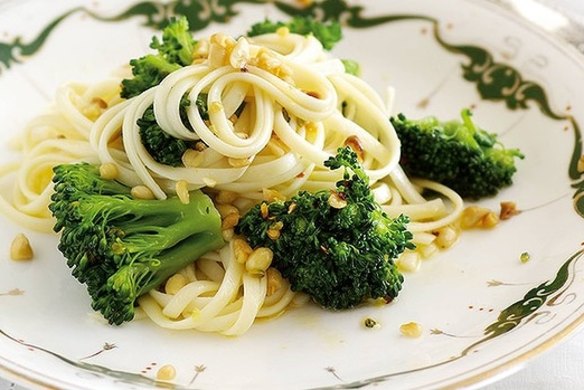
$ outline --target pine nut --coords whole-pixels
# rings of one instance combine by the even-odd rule
[[[237,199],[238,195],[236,192],[222,190],[218,192],[215,198],[215,202],[219,204],[230,204],[232,203]]]
[[[449,226],[446,226],[434,232],[436,236],[435,244],[440,248],[445,249],[451,247],[455,243],[458,238],[458,234],[455,229]]]
[[[232,240],[235,234],[233,227],[232,229],[230,229],[222,230],[222,236],[224,240],[224,241],[228,242]]]
[[[262,191],[263,196],[264,200],[268,202],[279,201],[285,201],[286,197],[282,194],[279,192],[275,190],[264,188]]]
[[[240,218],[239,213],[236,214],[234,213],[228,215],[223,219],[222,224],[222,230],[226,230],[234,228],[238,223]]]
[[[151,200],[155,199],[155,197],[153,193],[148,187],[141,185],[137,186],[136,186],[131,189],[131,193],[132,197],[136,199],[147,200]]]
[[[331,194],[328,199],[328,204],[333,208],[337,209],[341,209],[345,208],[348,204],[346,200],[345,199],[341,197],[339,193],[331,190]]]
[[[269,238],[273,240],[277,240],[280,236],[281,234],[281,230],[283,227],[283,223],[282,221],[278,221],[270,226],[271,227],[267,230],[267,234]]]
[[[248,259],[249,255],[254,251],[249,245],[246,240],[239,238],[233,241],[233,250],[235,259],[237,263],[241,264],[245,264]]]
[[[165,291],[167,294],[174,295],[187,284],[187,279],[181,274],[175,274],[168,279],[165,285]]]
[[[184,153],[181,158],[181,160],[184,166],[188,168],[195,168],[201,166],[204,160],[204,156],[199,152],[195,150],[191,149],[187,149]]]
[[[348,146],[357,154],[358,160],[362,162],[364,158],[365,152],[360,140],[356,135],[354,135],[347,138],[344,143],[345,146]]]
[[[188,183],[184,180],[180,180],[176,183],[175,188],[178,197],[183,204],[189,204],[190,202],[190,194],[188,190]]]
[[[404,252],[396,262],[399,270],[407,272],[417,272],[421,266],[421,262],[419,256],[416,252]]]
[[[261,247],[256,249],[249,255],[248,259],[245,264],[247,272],[253,275],[262,276],[264,275],[266,271],[270,266],[273,259],[273,252],[269,248]]]
[[[268,203],[263,202],[260,206],[260,212],[263,219],[267,219],[269,216],[269,208],[267,204]]]
[[[23,261],[32,260],[34,254],[28,238],[22,233],[21,233],[16,236],[12,242],[10,250],[10,256],[12,260]]]
[[[279,270],[271,267],[266,270],[267,284],[267,291],[266,296],[271,296],[282,287],[284,283],[283,278]]]
[[[408,322],[410,323],[403,324],[400,326],[400,330],[401,334],[407,337],[414,338],[420,337],[422,334],[423,329],[421,325],[415,322]]]
[[[500,208],[501,208],[500,212],[499,217],[502,220],[507,220],[520,213],[520,211],[518,210],[515,202],[505,201],[500,203]]]
[[[229,215],[231,214],[235,214],[239,215],[239,210],[234,206],[230,204],[218,204],[216,207],[220,214],[222,218],[224,218]]]
[[[118,178],[119,172],[117,165],[113,163],[106,163],[99,166],[100,177],[106,180],[114,180]]]
[[[163,365],[157,372],[156,377],[158,380],[167,381],[173,380],[176,376],[176,369],[171,365]]]

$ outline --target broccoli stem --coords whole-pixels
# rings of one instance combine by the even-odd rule
[[[159,259],[160,261],[160,268],[152,267],[156,272],[156,277],[152,278],[142,289],[139,295],[159,286],[164,281],[177,272],[177,269],[182,269],[206,253],[211,251],[222,245],[223,241],[222,237],[213,234],[207,231],[191,236],[178,246],[163,252]]]

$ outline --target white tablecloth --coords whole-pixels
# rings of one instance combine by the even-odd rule
[[[517,367],[513,374],[493,384],[486,386],[486,390],[584,390],[584,376],[582,372],[584,365],[584,331],[575,335],[521,367]],[[584,24],[584,0],[539,0],[565,12],[580,23]],[[28,390],[25,388],[0,378],[0,390]]]

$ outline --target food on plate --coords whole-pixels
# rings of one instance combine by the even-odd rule
[[[419,120],[409,119],[402,113],[391,119],[402,144],[400,164],[408,174],[436,181],[448,186],[464,197],[477,199],[482,197],[495,195],[501,188],[512,184],[512,176],[516,172],[515,158],[525,158],[518,149],[507,149],[497,140],[497,135],[481,129],[473,122],[471,113],[467,108],[461,112],[461,121],[451,121],[443,122],[434,117],[430,117]]]
[[[132,196],[132,189],[112,180],[103,179],[95,165],[80,163],[56,166],[54,170],[55,192],[49,207],[56,220],[54,230],[61,233],[59,249],[65,257],[74,277],[86,286],[91,297],[93,309],[101,312],[110,323],[117,324],[133,319],[135,302],[139,296],[162,284],[170,277],[205,253],[218,249],[224,244],[221,232],[221,218],[210,198],[199,191],[192,191],[186,204],[177,196],[161,200],[143,200]]]
[[[23,261],[32,260],[34,256],[33,250],[31,246],[30,242],[27,236],[20,232],[13,240],[11,244],[10,251],[10,259],[17,261]]]
[[[406,249],[416,248],[411,242],[412,234],[406,230],[407,218],[402,215],[394,219],[387,217],[375,200],[369,187],[369,180],[359,165],[356,155],[349,147],[340,148],[337,155],[328,159],[324,165],[332,169],[344,168],[344,175],[333,190],[322,190],[314,193],[302,191],[286,201],[278,200],[254,206],[237,225],[237,232],[248,238],[252,247],[269,247],[274,253],[274,265],[291,284],[292,289],[310,295],[316,303],[328,309],[341,310],[353,307],[368,299],[382,299],[389,303],[398,295],[403,279],[393,261]]]
[[[403,151],[390,117],[389,105],[359,76],[358,62],[339,59],[327,52],[343,37],[338,22],[322,23],[305,17],[276,23],[267,20],[254,25],[246,36],[234,37],[221,33],[194,39],[185,18],[172,19],[159,37],[152,40],[153,53],[132,60],[124,78],[114,77],[92,85],[69,83],[59,88],[53,107],[32,121],[15,143],[22,153],[22,161],[6,165],[0,171],[4,177],[14,170],[12,198],[0,197],[0,211],[29,229],[60,232],[60,248],[75,278],[86,285],[94,306],[112,325],[131,320],[139,310],[157,324],[170,329],[189,329],[233,335],[244,334],[257,318],[271,318],[310,299],[327,309],[344,309],[373,301],[391,302],[399,293],[403,279],[401,272],[418,270],[422,260],[454,244],[458,239],[464,206],[461,196],[448,186],[423,177],[408,177],[399,163],[401,156],[407,171],[416,158],[406,140]],[[422,141],[425,135],[412,131],[431,127],[432,134],[444,129],[455,138],[473,139],[480,149],[444,141],[440,150],[465,151],[456,161],[432,156],[437,173],[451,172],[468,157],[485,157],[472,174],[493,170],[496,183],[457,177],[441,180],[471,197],[494,193],[499,184],[509,184],[517,151],[495,147],[496,138],[477,129],[466,110],[462,122],[410,121],[401,115],[393,119],[395,127]]]

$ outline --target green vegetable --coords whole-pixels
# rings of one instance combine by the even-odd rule
[[[462,121],[454,121],[442,122],[433,117],[413,121],[402,114],[390,119],[401,142],[402,157],[401,155],[401,165],[408,174],[440,182],[450,187],[464,197],[475,198],[494,195],[502,188],[512,184],[512,176],[516,172],[515,158],[523,159],[524,155],[517,149],[507,149],[497,140],[497,136],[480,129],[473,123],[470,110],[466,109],[461,112]]]
[[[146,90],[159,84],[168,74],[192,63],[193,51],[196,42],[193,38],[189,30],[188,21],[184,16],[176,19],[172,19],[167,26],[163,29],[162,41],[155,37],[152,40],[150,47],[158,51],[158,54],[150,54],[140,58],[131,60],[130,64],[132,68],[133,78],[122,80],[121,98],[130,98],[138,95]]]
[[[407,248],[413,248],[411,233],[406,230],[407,218],[402,216],[392,220],[381,209],[374,199],[369,187],[369,179],[358,163],[356,154],[349,148],[340,148],[336,157],[332,157],[324,163],[331,169],[344,168],[344,178],[338,182],[335,191],[325,190],[314,193],[303,191],[286,202],[277,201],[267,204],[268,213],[262,212],[262,205],[255,206],[242,218],[237,228],[239,233],[245,236],[253,247],[261,246],[270,248],[274,253],[273,265],[290,281],[293,290],[307,293],[321,306],[331,309],[346,309],[357,305],[368,299],[382,298],[389,302],[398,295],[404,278],[396,268],[393,260]],[[269,239],[268,230],[281,227],[279,239]]]
[[[329,23],[325,23],[317,21],[311,17],[305,17],[297,16],[288,22],[273,22],[266,18],[263,22],[254,24],[249,31],[247,35],[251,37],[264,34],[276,32],[280,27],[287,27],[293,33],[304,35],[313,35],[316,39],[320,41],[323,46],[326,50],[331,50],[342,38],[342,31],[339,23],[335,21]]]
[[[195,143],[176,138],[164,132],[156,121],[153,106],[150,106],[145,112],[143,116],[137,122],[141,139],[148,153],[159,163],[175,167],[182,165],[182,157],[186,150],[193,147]],[[208,120],[207,95],[203,93],[198,95],[196,102],[197,107],[203,120]],[[186,108],[191,104],[188,98],[184,96],[180,104],[180,112],[181,118],[186,127],[190,127],[187,117]]]
[[[133,318],[135,301],[141,295],[158,286],[170,276],[205,253],[218,248],[224,244],[221,233],[221,222],[219,214],[208,197],[199,191],[191,192],[189,204],[184,204],[177,198],[162,200],[136,200],[131,197],[129,188],[118,182],[105,180],[100,177],[98,168],[90,164],[83,163],[56,166],[54,170],[55,191],[49,208],[57,221],[54,230],[61,233],[59,249],[65,257],[74,277],[80,282],[86,284],[94,309],[101,312],[110,323],[118,325]]]
[[[343,59],[341,60],[344,66],[346,73],[356,76],[360,76],[361,72],[360,64],[357,62],[353,60],[347,59]]]

